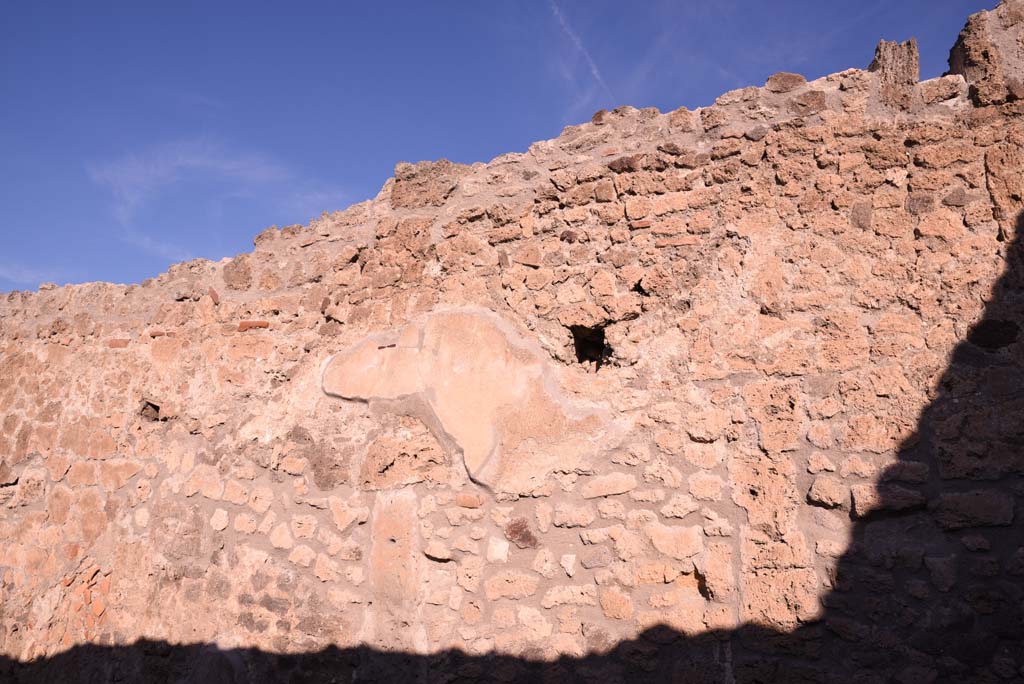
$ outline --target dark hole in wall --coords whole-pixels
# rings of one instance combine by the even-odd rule
[[[990,350],[1000,349],[1016,342],[1019,336],[1019,325],[1012,321],[992,319],[979,322],[968,334],[968,341],[979,347]]]
[[[156,421],[160,420],[160,408],[157,404],[144,400],[141,405],[139,413],[145,420]]]
[[[586,364],[593,362],[597,371],[610,356],[612,351],[605,341],[605,332],[603,326],[594,326],[592,327],[575,325],[569,327],[573,337],[575,354],[579,363]]]
[[[704,598],[709,600],[713,598],[707,584],[704,574],[695,568],[694,571],[694,575],[697,582],[697,587],[698,591]]]

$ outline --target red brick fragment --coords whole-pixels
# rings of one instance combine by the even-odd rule
[[[238,332],[245,332],[252,329],[264,329],[269,328],[269,322],[264,320],[242,320],[238,326]]]

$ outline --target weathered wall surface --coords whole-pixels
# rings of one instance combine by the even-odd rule
[[[82,644],[198,643],[177,675],[248,682],[262,653],[306,654],[337,646],[333,676],[372,678],[372,661],[450,677],[512,680],[530,663],[597,654],[596,680],[761,681],[1022,681],[1024,381],[1018,218],[1024,206],[1024,105],[1020,98],[1024,3],[1015,0],[971,19],[950,57],[955,74],[918,83],[916,44],[882,44],[869,71],[851,70],[814,81],[778,73],[763,87],[733,91],[697,112],[620,109],[486,165],[401,164],[376,198],[308,225],[260,233],[254,252],[218,262],[190,261],[140,285],[87,284],[5,295],[0,305],[0,648],[12,677]],[[141,654],[76,660],[71,676],[172,678],[158,664],[175,660],[164,645]],[[299,657],[273,661],[284,672],[306,667]],[[487,668],[487,653],[519,657]]]

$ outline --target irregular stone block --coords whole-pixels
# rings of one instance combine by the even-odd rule
[[[848,488],[837,478],[825,476],[818,476],[814,481],[808,493],[807,497],[810,502],[818,504],[828,508],[839,508],[848,504],[850,497]]]
[[[703,532],[699,526],[671,526],[655,522],[645,526],[644,531],[648,539],[657,551],[673,559],[681,560],[693,557],[703,550]]]
[[[635,476],[625,473],[611,473],[589,479],[585,482],[580,491],[581,497],[587,499],[611,496],[628,492],[636,488],[637,482]]]
[[[469,167],[444,160],[433,162],[420,162],[416,164],[402,163],[395,166],[395,175],[390,195],[391,203],[394,208],[412,208],[442,205],[455,189],[460,178],[468,173]]]
[[[916,508],[923,507],[925,503],[925,496],[919,492],[896,485],[877,484],[859,484],[851,487],[852,501],[852,509],[854,517],[864,517],[872,513],[880,511],[901,511]]]
[[[484,582],[485,596],[492,601],[502,598],[514,599],[521,599],[533,595],[537,590],[540,580],[535,576],[512,570],[499,572]]]
[[[890,107],[909,111],[916,102],[915,91],[920,75],[918,47],[915,38],[902,43],[882,40],[877,46],[874,58],[868,68],[868,72],[875,72],[877,80],[878,96],[882,103]]]
[[[1012,524],[1014,516],[1014,500],[1010,495],[989,490],[979,489],[968,492],[940,494],[929,508],[938,523],[944,528],[950,530],[972,527],[1003,526]]]
[[[999,104],[1012,99],[1024,98],[1024,52],[1020,47],[1024,24],[1021,0],[1010,0],[999,4],[994,10],[971,15],[950,52],[949,59],[949,74],[961,74],[968,84],[970,96],[977,106],[986,106]]]
[[[580,606],[597,604],[597,585],[561,585],[553,587],[546,592],[542,598],[541,603],[542,607],[548,609],[564,605]]]
[[[766,90],[773,93],[784,93],[789,92],[806,84],[807,82],[805,77],[799,74],[784,72],[779,72],[770,76],[765,83]]]

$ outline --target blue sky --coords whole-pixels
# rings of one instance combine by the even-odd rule
[[[40,282],[140,281],[192,256],[216,259],[251,249],[252,236],[267,226],[295,224],[375,195],[398,161],[445,158],[460,162],[483,161],[557,135],[563,126],[587,120],[594,111],[623,104],[671,109],[707,105],[726,90],[762,82],[774,71],[795,71],[812,78],[870,62],[877,39],[919,39],[923,79],[942,74],[949,48],[968,14],[994,6],[997,0],[865,0],[855,3],[814,0],[682,0],[627,3],[607,0],[320,2],[35,2],[0,1],[0,290],[35,288]]]

